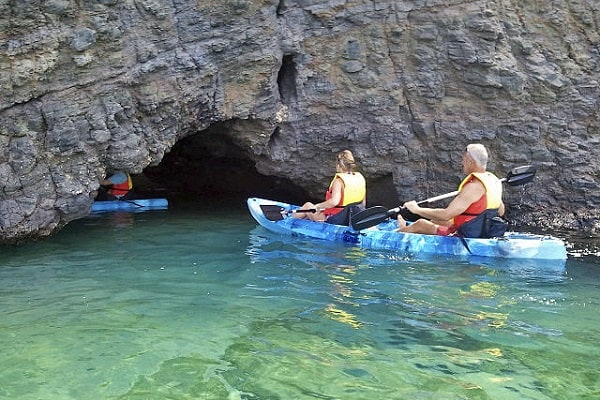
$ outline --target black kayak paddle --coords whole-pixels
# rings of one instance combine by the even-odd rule
[[[389,210],[381,206],[374,206],[363,211],[353,216],[350,226],[356,230],[362,230],[376,225],[384,221],[388,218],[401,212],[404,208],[400,206]],[[523,185],[532,181],[536,172],[536,168],[532,166],[528,165],[513,168],[505,178],[500,179],[501,182],[505,182],[511,186],[518,186]],[[433,202],[453,197],[458,195],[459,191],[452,192],[429,198],[418,202],[419,205]]]

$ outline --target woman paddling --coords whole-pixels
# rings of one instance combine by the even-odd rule
[[[305,218],[319,222],[325,222],[342,225],[347,225],[350,214],[364,209],[366,204],[366,182],[364,177],[361,173],[356,171],[356,163],[351,150],[344,150],[337,155],[336,162],[336,173],[332,180],[326,193],[324,201],[316,204],[307,201],[302,207],[302,209],[316,209],[315,213],[293,213],[294,218]]]

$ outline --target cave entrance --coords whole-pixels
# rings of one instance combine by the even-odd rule
[[[141,175],[132,176],[135,191],[147,197],[149,193],[160,194],[169,198],[169,202],[175,207],[202,205],[208,204],[234,207],[244,203],[248,197],[260,197],[297,203],[302,202],[309,198],[307,192],[287,179],[262,175],[256,170],[254,162],[246,150],[240,147],[231,140],[227,123],[218,123],[201,132],[184,138],[175,144],[170,152],[166,154],[158,166],[147,167]]]

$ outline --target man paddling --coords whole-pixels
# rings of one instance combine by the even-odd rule
[[[446,208],[430,208],[420,207],[415,200],[406,202],[403,206],[413,213],[422,217],[409,226],[399,213],[398,218],[398,231],[412,233],[417,233],[446,236],[456,234],[465,237],[490,237],[489,224],[493,218],[504,215],[505,208],[502,199],[502,183],[494,174],[486,171],[488,158],[488,152],[482,144],[469,144],[463,154],[462,161],[463,170],[467,175],[459,186],[458,194]]]

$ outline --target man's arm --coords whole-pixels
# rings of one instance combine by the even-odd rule
[[[105,179],[100,182],[100,185],[104,187],[111,187],[115,184],[118,184],[126,182],[128,178],[126,173],[122,172],[118,172]]]
[[[100,186],[103,187],[108,188],[112,187],[114,183],[108,179],[104,179],[100,182]]]
[[[485,192],[485,188],[481,182],[475,180],[465,185],[464,185],[459,193],[446,208],[430,208],[420,207],[416,201],[411,201],[404,204],[404,206],[410,211],[423,217],[436,221],[448,221],[458,215],[462,214],[470,205],[478,200]]]

